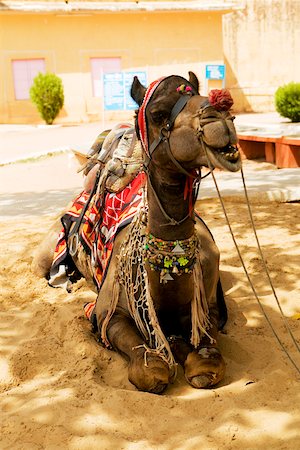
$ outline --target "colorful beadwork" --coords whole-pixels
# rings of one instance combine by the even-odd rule
[[[192,90],[191,86],[188,86],[184,84],[181,85],[176,88],[176,90],[177,92],[182,93],[188,93],[192,91]]]
[[[146,242],[144,248],[145,262],[146,260],[152,270],[159,271],[165,276],[172,273],[179,276],[184,273],[191,273],[195,263],[195,253],[199,243],[196,234],[185,240],[167,241],[155,237],[151,234],[146,235],[146,236]],[[173,279],[172,277],[167,279]]]

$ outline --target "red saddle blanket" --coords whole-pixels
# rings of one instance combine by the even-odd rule
[[[144,172],[140,172],[126,188],[118,193],[106,193],[104,198],[93,198],[83,217],[78,237],[80,242],[91,259],[93,270],[93,279],[98,291],[99,291],[105,278],[113,250],[113,246],[117,233],[125,226],[131,222],[139,207],[142,199],[142,189],[145,184],[146,178]],[[89,198],[89,193],[83,191],[80,195],[76,197],[71,206],[62,219],[63,227],[59,236],[54,255],[53,263],[50,272],[50,277],[49,284],[53,286],[64,285],[65,283],[59,283],[54,280],[58,277],[64,281],[78,279],[78,273],[70,256],[67,242],[69,233],[72,225],[80,216],[81,212]],[[77,276],[74,276],[74,272],[77,272]],[[60,276],[64,273],[65,277]]]

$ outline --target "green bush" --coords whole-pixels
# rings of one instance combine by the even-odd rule
[[[278,113],[282,116],[291,119],[292,122],[300,122],[300,83],[291,82],[278,88],[275,94],[275,106]]]
[[[62,81],[59,77],[52,73],[40,73],[33,79],[33,84],[30,89],[30,96],[31,100],[36,106],[41,116],[47,124],[52,124],[54,120],[63,106],[64,102],[64,95]]]

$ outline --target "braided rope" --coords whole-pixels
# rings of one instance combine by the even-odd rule
[[[221,196],[214,174],[212,174],[215,185],[219,198],[223,211],[226,221],[228,227],[239,257],[241,263],[250,286],[252,291],[265,318],[273,333],[273,334],[281,348],[296,370],[300,375],[300,369],[299,367],[281,340],[276,331],[261,301],[253,284],[244,262],[243,258],[240,251],[231,226],[229,220],[222,197]],[[283,320],[284,320],[284,316],[281,309],[280,314]],[[272,290],[274,289],[271,281]],[[287,321],[284,321],[286,325]]]
[[[249,275],[237,242],[234,235],[227,213],[224,202],[222,197],[215,177],[212,170],[212,176],[224,215],[228,227],[240,261],[252,291],[257,301],[262,313],[266,320],[273,334],[282,350],[285,354],[298,373],[300,374],[300,368],[283,343],[277,333],[262,303]],[[244,191],[250,219],[252,228],[254,233],[260,256],[274,297],[280,312],[280,315],[284,323],[285,327],[288,331],[296,348],[299,352],[299,347],[284,315],[280,304],[273,284],[270,275],[258,238],[248,195],[243,171],[241,167],[241,173]],[[209,168],[212,168],[212,164],[209,158],[205,143],[200,139],[207,158]]]

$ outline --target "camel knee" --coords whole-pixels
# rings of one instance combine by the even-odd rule
[[[46,278],[50,271],[53,260],[54,251],[56,246],[58,235],[57,231],[51,231],[35,251],[31,265],[31,271],[37,276],[41,278]]]

